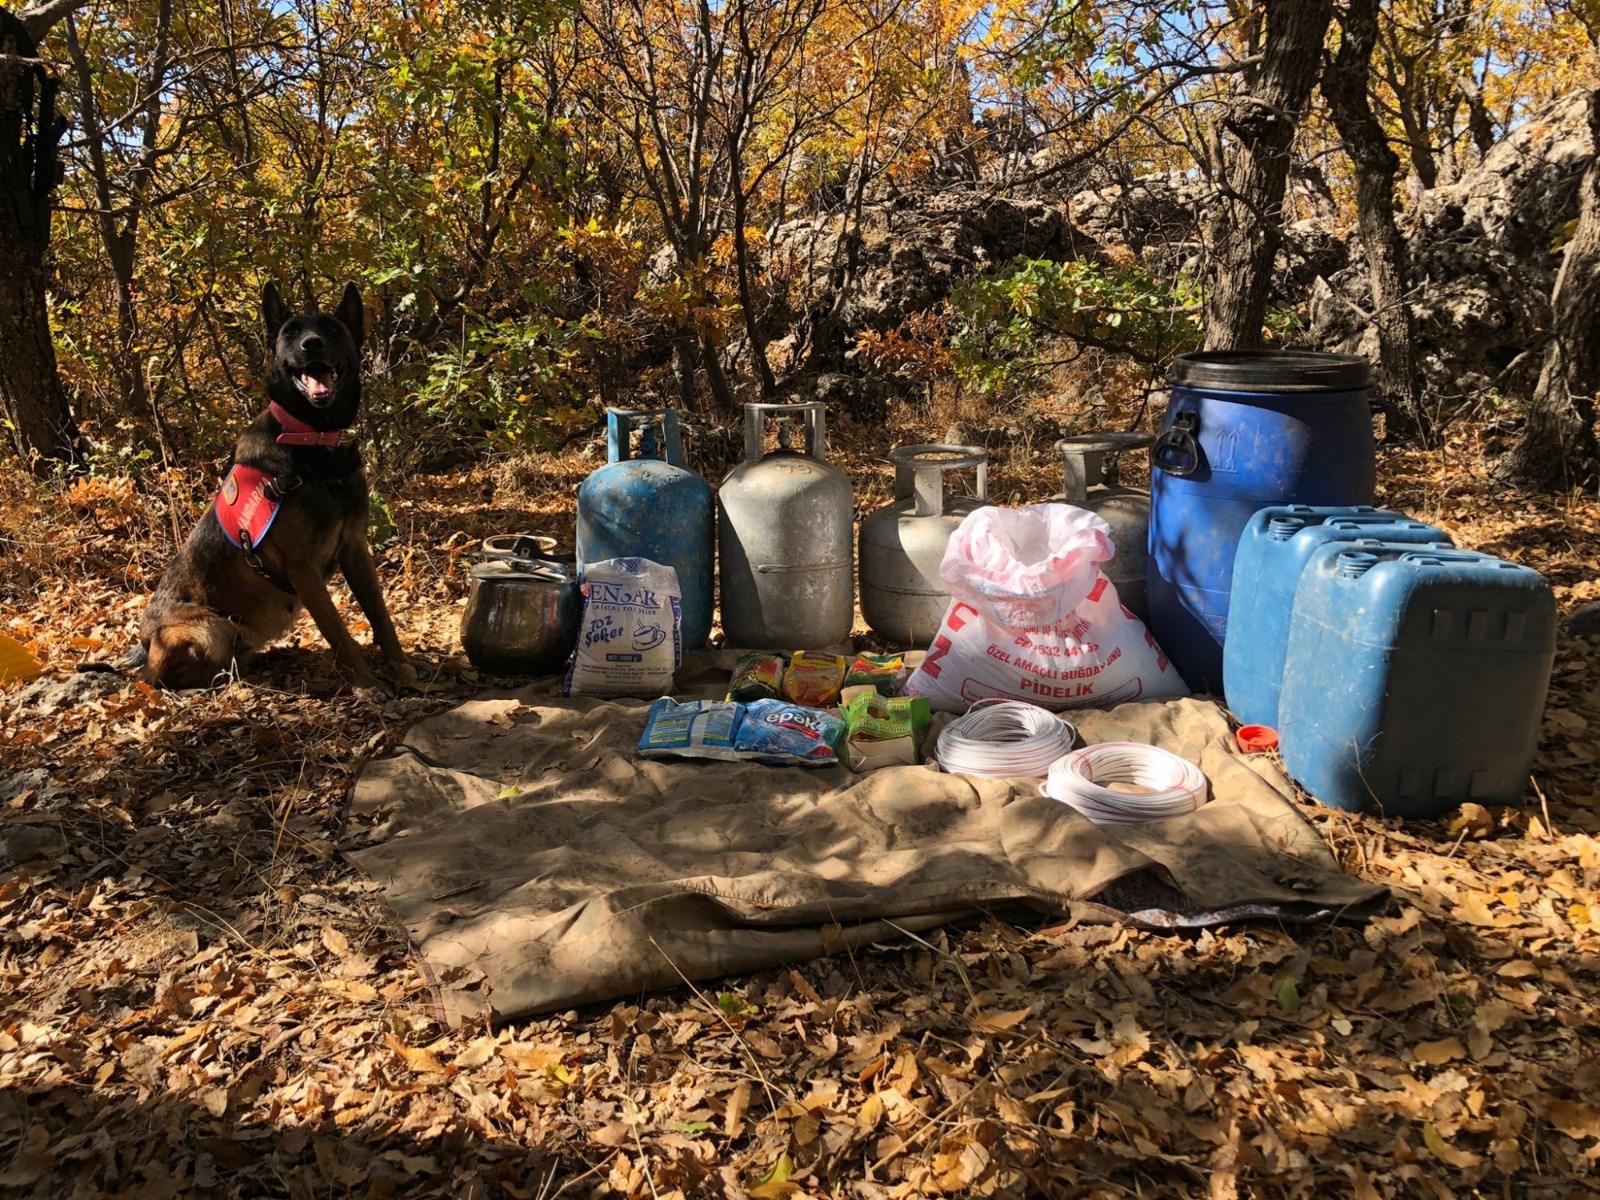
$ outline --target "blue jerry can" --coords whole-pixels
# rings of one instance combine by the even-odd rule
[[[1281,749],[1289,772],[1316,798],[1336,808],[1410,818],[1431,819],[1468,800],[1490,805],[1518,802],[1527,783],[1554,658],[1557,612],[1551,587],[1538,571],[1481,554],[1364,541],[1319,546],[1303,570],[1294,603],[1280,706]]]
[[[1329,542],[1374,538],[1390,543],[1425,544],[1448,549],[1454,544],[1446,533],[1395,512],[1367,506],[1325,506],[1287,505],[1262,508],[1250,519],[1241,535],[1233,569],[1228,637],[1223,646],[1224,680],[1227,704],[1241,723],[1277,727],[1280,692],[1295,590],[1302,571],[1313,550]]]
[[[592,563],[620,557],[640,557],[675,568],[682,596],[682,644],[687,650],[704,646],[710,634],[714,601],[714,495],[707,480],[684,467],[677,413],[669,410],[627,410],[608,407],[608,464],[592,472],[579,487],[577,505],[576,552],[580,570]],[[632,456],[631,433],[640,430],[639,457]]]

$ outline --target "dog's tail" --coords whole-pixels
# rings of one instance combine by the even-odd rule
[[[140,641],[120,658],[111,662],[103,661],[88,661],[79,663],[75,670],[80,673],[114,673],[119,674],[135,671],[145,665],[148,659],[148,647]]]

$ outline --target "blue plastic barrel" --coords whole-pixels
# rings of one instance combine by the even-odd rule
[[[682,645],[691,650],[705,645],[711,630],[714,600],[715,503],[712,488],[700,475],[684,468],[677,414],[669,410],[625,410],[608,407],[608,464],[590,473],[578,490],[575,548],[580,571],[589,564],[613,558],[640,557],[676,568],[681,593]],[[632,455],[631,437],[636,428],[642,432],[639,458]]]
[[[1227,636],[1223,649],[1225,693],[1228,706],[1241,723],[1278,726],[1279,698],[1295,592],[1301,573],[1313,550],[1329,542],[1374,538],[1393,544],[1433,545],[1448,550],[1454,543],[1443,531],[1394,512],[1363,506],[1324,507],[1294,505],[1263,508],[1250,519],[1239,539],[1232,578]]]
[[[1193,690],[1221,692],[1233,564],[1239,536],[1255,511],[1271,505],[1345,506],[1371,504],[1375,485],[1375,461],[1369,402],[1371,371],[1364,357],[1293,351],[1215,351],[1179,356],[1169,375],[1170,401],[1152,457],[1152,503],[1147,574],[1150,628]]]
[[[1317,799],[1336,808],[1410,818],[1435,818],[1466,800],[1492,805],[1517,803],[1526,787],[1554,657],[1557,613],[1552,590],[1538,571],[1481,554],[1362,542],[1319,546],[1310,557],[1297,588],[1280,703],[1280,747],[1289,772]]]

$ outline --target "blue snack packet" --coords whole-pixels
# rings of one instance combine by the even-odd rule
[[[681,756],[733,760],[742,757],[735,747],[735,739],[745,717],[744,706],[736,703],[705,700],[681,703],[664,696],[651,703],[647,714],[645,727],[636,751],[643,757]]]
[[[746,704],[744,717],[734,734],[734,746],[740,758],[777,765],[789,764],[823,766],[838,764],[846,729],[845,721],[833,712],[776,699],[763,699]]]

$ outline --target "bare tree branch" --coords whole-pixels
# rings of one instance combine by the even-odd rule
[[[83,6],[88,0],[41,0],[41,2],[22,9],[16,13],[32,38],[39,42],[54,25]]]

